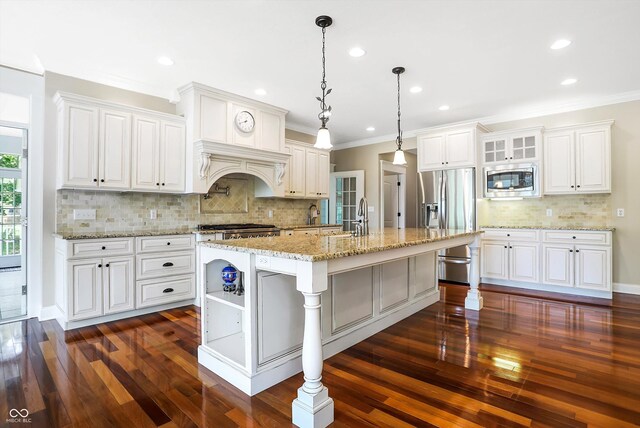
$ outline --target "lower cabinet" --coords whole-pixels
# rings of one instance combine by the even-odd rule
[[[154,237],[72,240],[56,239],[55,263],[56,267],[56,304],[62,315],[60,322],[64,329],[68,328],[70,322],[85,321],[95,317],[95,323],[101,322],[100,317],[195,298],[196,293],[195,274],[195,241],[192,235]],[[134,241],[139,240],[137,247],[143,253],[136,255]],[[167,242],[180,243],[181,245],[167,246]],[[156,252],[148,252],[147,248],[153,248]],[[182,251],[167,251],[176,249],[182,248]]]
[[[534,238],[526,238],[523,232],[533,230],[501,229],[488,229],[485,234],[493,239],[483,239],[481,246],[481,274],[483,281],[499,280],[509,285],[508,281],[531,284],[531,288],[540,288],[540,286],[565,287],[569,294],[574,290],[579,294],[580,289],[584,295],[590,291],[611,293],[612,288],[611,267],[612,263],[611,231],[603,231],[544,230]],[[500,236],[512,236],[507,240],[494,239]],[[595,293],[590,295],[607,297],[607,295]],[[514,237],[520,241],[513,241]]]

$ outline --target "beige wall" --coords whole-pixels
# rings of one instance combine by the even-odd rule
[[[481,201],[478,205],[478,225],[493,225],[497,224],[516,225],[521,221],[537,226],[564,225],[602,225],[615,227],[613,246],[613,279],[615,283],[636,285],[640,293],[640,265],[635,247],[640,240],[640,191],[636,185],[640,180],[640,101],[629,102],[534,118],[487,125],[490,131],[494,131],[539,126],[548,128],[611,119],[615,120],[612,130],[612,195],[578,196],[550,196],[532,200],[507,202]],[[364,169],[366,173],[366,195],[378,211],[378,158],[380,154],[392,152],[395,148],[392,141],[372,145],[333,151],[332,160],[336,165],[336,170]],[[614,217],[615,208],[625,208],[625,218]],[[415,148],[415,139],[408,139],[405,143],[406,149]],[[546,208],[551,208],[555,214],[551,219],[544,217]],[[407,193],[407,204],[415,193]]]
[[[285,129],[285,138],[310,144],[315,144],[316,136],[297,131],[292,130],[288,129]]]

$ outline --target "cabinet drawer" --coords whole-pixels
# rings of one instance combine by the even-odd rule
[[[138,280],[162,276],[173,275],[193,274],[195,271],[195,253],[191,251],[178,252],[141,255],[137,256],[136,276]]]
[[[71,257],[75,258],[82,257],[88,257],[122,255],[133,254],[133,238],[123,238],[121,239],[111,239],[89,240],[69,241]]]
[[[548,231],[543,231],[543,242],[564,243],[596,244],[607,245],[611,245],[611,232],[605,231],[582,231],[560,230],[550,230]]]
[[[290,230],[281,230],[280,236],[292,236],[294,233],[294,231],[289,229]]]
[[[195,284],[194,275],[185,275],[159,279],[137,281],[136,300],[136,308],[140,308],[168,303],[188,299],[195,298]]]
[[[294,235],[318,235],[319,233],[319,229],[317,228],[306,228],[302,229],[295,229],[293,232]]]
[[[319,228],[320,234],[321,235],[330,235],[342,232],[342,227],[328,228],[324,227],[326,228]]]
[[[136,238],[136,243],[137,253],[144,253],[166,251],[172,251],[190,249],[195,248],[195,238],[191,233],[186,235],[159,236],[147,237],[140,237]]]
[[[538,230],[516,229],[486,229],[481,236],[483,240],[495,239],[499,240],[520,241],[538,241]]]

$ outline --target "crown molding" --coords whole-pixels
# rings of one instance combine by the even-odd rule
[[[290,122],[286,123],[285,124],[285,128],[294,131],[304,133],[313,136],[317,135],[318,129],[309,127],[299,124]]]
[[[414,137],[418,134],[439,128],[459,126],[476,122],[486,125],[520,120],[545,116],[622,103],[627,102],[640,100],[640,90],[636,90],[617,94],[599,97],[594,97],[576,102],[567,103],[550,107],[546,107],[496,115],[487,116],[465,121],[449,123],[426,128],[422,128],[403,132],[403,137]],[[386,142],[395,140],[396,135],[394,134],[367,138],[334,145],[334,151]]]

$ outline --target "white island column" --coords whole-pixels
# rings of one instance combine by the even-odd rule
[[[303,293],[305,314],[302,356],[302,365],[305,382],[298,390],[298,397],[292,402],[292,421],[294,425],[303,428],[324,428],[334,421],[334,404],[328,393],[328,389],[321,383],[323,363],[321,324],[321,293],[328,287],[327,261],[319,262],[297,262],[296,289]]]
[[[470,277],[470,288],[465,299],[465,309],[478,310],[482,309],[483,305],[483,299],[478,288],[480,280],[479,251],[479,239],[477,236],[473,242],[469,244],[471,254]]]

